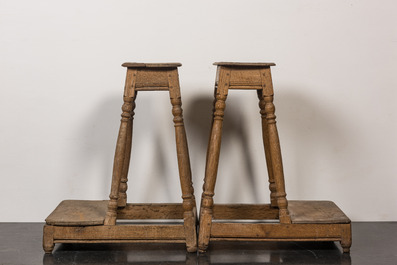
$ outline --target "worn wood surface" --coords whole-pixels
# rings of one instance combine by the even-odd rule
[[[344,252],[349,252],[351,242],[350,221],[338,207],[331,202],[314,202],[292,201],[290,206],[286,196],[284,175],[280,145],[276,122],[275,107],[273,103],[274,95],[270,66],[274,66],[274,63],[239,63],[221,62],[214,63],[217,67],[215,85],[213,117],[207,153],[206,165],[200,213],[199,251],[204,252],[207,248],[210,240],[261,240],[326,241],[335,240],[340,241]],[[213,200],[219,160],[222,129],[222,123],[229,89],[253,89],[257,90],[262,121],[262,132],[268,175],[270,194],[270,205],[245,205],[241,204],[225,205],[215,205]],[[243,220],[256,220],[261,223],[237,222]],[[233,222],[220,221],[219,220],[233,220]],[[273,222],[278,219],[278,223]]]
[[[270,63],[254,62],[216,62],[212,64],[214,65],[221,66],[241,67],[247,67],[245,68],[254,67],[268,67],[277,65],[274,63]]]
[[[182,224],[168,224],[164,225],[152,224],[146,224],[142,225],[136,224],[131,225],[100,226],[55,226],[54,233],[54,240],[110,240],[145,239],[153,239],[159,240],[163,239],[167,240],[176,239],[185,239],[184,228]]]
[[[174,68],[182,66],[182,64],[180,63],[141,63],[131,62],[127,62],[122,64],[123,67],[132,68]]]
[[[228,89],[230,78],[230,71],[219,71],[219,83],[215,90],[215,98],[216,98],[211,130],[207,154],[205,176],[201,201],[199,235],[199,249],[203,250],[207,248],[209,243],[213,211],[213,199],[216,179],[217,175],[220,151],[221,143],[221,136],[222,132],[224,111],[226,106],[225,102],[227,97]]]
[[[311,239],[319,238],[322,240],[325,238],[330,238],[334,241],[341,240],[342,232],[342,226],[351,224],[288,224],[258,223],[212,223],[211,237],[224,238],[253,238],[274,239],[272,240],[283,239]]]
[[[90,203],[79,201],[70,202],[56,210],[47,220],[43,233],[43,248],[47,253],[51,252],[55,243],[62,242],[123,242],[140,241],[185,242],[187,251],[194,253],[197,249],[197,236],[196,229],[197,221],[196,204],[194,196],[186,134],[184,126],[181,96],[177,68],[182,64],[176,63],[155,64],[133,63],[126,63],[122,65],[127,68],[127,72],[123,97],[124,103],[122,107],[121,121],[114,159],[112,180],[109,201]],[[151,91],[153,90],[165,90],[169,91],[174,120],[176,143],[176,151],[182,195],[182,204],[127,204],[127,185],[132,143],[132,133],[135,102],[138,91]],[[163,224],[158,225],[154,224],[116,224],[117,219],[184,219],[183,225]]]
[[[326,223],[330,224],[337,223],[351,223],[350,219],[340,210],[334,202],[330,201],[288,201],[288,209],[290,213],[291,217],[292,223]]]
[[[270,206],[270,204],[214,204],[213,209],[213,219],[225,219],[260,220],[273,220],[278,219],[278,209]]]
[[[166,204],[158,203],[135,204],[129,203],[123,208],[119,208],[117,214],[117,219],[183,219],[183,215],[184,211],[181,203],[170,203]]]
[[[107,209],[108,201],[95,201],[73,200],[63,200],[56,208],[46,219],[46,223],[50,225],[103,225]]]

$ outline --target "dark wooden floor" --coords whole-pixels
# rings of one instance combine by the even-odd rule
[[[52,255],[45,255],[41,246],[42,229],[43,223],[0,223],[0,264],[16,264],[20,265],[29,264],[157,264],[318,264],[397,265],[397,222],[368,222],[366,223],[353,223],[353,243],[350,255],[342,254],[339,243],[327,242],[314,243],[274,242],[212,242],[209,250],[205,255],[187,254],[183,244],[59,244]]]

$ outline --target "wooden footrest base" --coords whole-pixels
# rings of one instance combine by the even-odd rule
[[[234,205],[214,205],[213,212],[213,221],[211,225],[210,241],[216,241],[223,240],[228,241],[232,240],[241,241],[340,241],[344,252],[349,252],[351,244],[351,221],[333,202],[327,201],[288,201],[289,205],[288,209],[290,213],[292,223],[288,224],[278,222],[278,213],[278,209],[265,204],[261,205],[238,204]],[[257,220],[257,222],[237,222],[237,220]],[[272,220],[272,222],[266,222],[266,220]],[[200,251],[205,251],[205,249],[200,249]],[[222,221],[215,219],[223,219]],[[234,219],[234,222],[229,221]]]
[[[188,252],[193,252],[197,251],[196,235],[196,217],[195,215],[185,220],[182,205],[181,203],[160,204],[128,204],[124,207],[118,209],[118,219],[136,220],[159,219],[181,219],[185,221],[180,224],[169,223],[153,224],[128,224],[104,225],[108,201],[97,201],[67,200],[61,202],[53,212],[47,217],[43,235],[43,246],[46,253],[51,253],[55,243],[117,243],[140,242],[161,242],[186,243]]]

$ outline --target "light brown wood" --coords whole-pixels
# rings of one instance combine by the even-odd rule
[[[108,203],[108,201],[98,201],[76,200],[63,200],[56,208],[45,220],[47,224],[52,225],[58,225],[63,226],[72,225],[103,225],[105,219]]]
[[[337,223],[351,223],[350,219],[338,208],[334,202],[330,201],[288,201],[288,208],[291,217],[292,223],[326,223],[330,224]]]
[[[149,239],[158,240],[174,240],[172,239],[181,240],[185,239],[183,224],[169,224],[165,225],[151,224],[137,224],[135,225],[126,225],[104,226],[56,226],[54,230],[54,238],[58,243],[61,240],[85,240],[88,242],[92,240],[151,240]]]
[[[186,134],[184,126],[181,96],[177,68],[182,64],[176,63],[156,64],[126,63],[122,65],[127,67],[127,73],[123,97],[124,103],[122,107],[121,122],[116,146],[110,196],[110,201],[64,201],[57,208],[46,220],[46,224],[43,231],[43,247],[46,253],[50,253],[53,249],[55,243],[69,243],[73,242],[82,243],[112,242],[116,243],[129,242],[185,242],[187,251],[192,252],[197,251],[197,236],[196,229],[197,221],[196,204],[194,196]],[[182,203],[176,204],[133,204],[127,203],[128,176],[132,143],[132,135],[135,100],[138,91],[152,91],[155,90],[169,90],[175,131],[177,156],[182,195]],[[164,223],[160,224],[136,224],[116,223],[117,219],[137,220],[146,219],[184,219],[183,224]]]
[[[277,190],[274,178],[272,161],[271,157],[270,146],[269,138],[268,125],[266,117],[265,104],[266,104],[263,97],[263,90],[258,88],[257,93],[258,97],[260,101],[259,104],[262,123],[262,135],[264,147],[266,163],[267,166],[268,176],[270,195],[270,202],[272,207],[278,207],[276,194]]]
[[[172,113],[174,117],[173,121],[175,129],[176,146],[178,165],[182,194],[184,215],[183,215],[186,239],[186,244],[189,251],[197,251],[197,241],[196,224],[197,222],[196,205],[192,180],[189,155],[186,134],[184,125],[181,95],[179,85],[179,79],[177,70],[176,68],[168,71],[168,83],[170,96],[170,100],[172,105]]]
[[[270,204],[214,204],[213,209],[213,219],[224,219],[222,220],[230,219],[253,220],[274,220],[278,219],[278,209],[270,206]]]
[[[262,96],[265,103],[265,107],[264,109],[266,117],[267,122],[267,134],[269,145],[272,170],[273,177],[276,188],[275,196],[277,201],[277,205],[279,209],[279,218],[281,223],[292,223],[288,211],[288,203],[286,197],[284,178],[283,168],[280,145],[276,123],[275,108],[273,101],[273,88],[271,76],[270,67],[262,69],[261,76],[262,83],[263,85]]]
[[[199,252],[205,252],[211,240],[292,241],[340,241],[344,252],[349,252],[351,244],[351,228],[349,219],[333,202],[325,201],[288,201],[286,195],[281,151],[276,123],[275,107],[273,103],[274,95],[270,67],[275,65],[271,63],[232,63],[222,62],[217,64],[217,72],[215,84],[215,98],[212,123],[207,152],[206,166],[200,213],[199,244]],[[230,89],[257,89],[262,125],[262,132],[268,175],[270,194],[270,204],[253,205],[235,204],[215,204],[213,199],[219,160],[223,118],[226,98]],[[249,222],[241,222],[244,220],[252,220]]]
[[[288,239],[299,239],[301,240],[308,239],[316,241],[316,237],[320,242],[327,238],[328,238],[332,241],[336,241],[341,240],[342,231],[342,227],[349,224],[290,224],[257,223],[212,223],[211,237],[222,238],[261,238],[269,240]]]
[[[241,67],[245,67],[247,68],[252,67],[256,67],[260,68],[273,66],[277,65],[275,63],[271,63],[253,62],[216,62],[212,64],[214,65],[221,66]]]
[[[221,137],[223,122],[224,111],[226,106],[225,102],[227,97],[228,89],[230,78],[230,71],[219,71],[219,82],[215,92],[215,98],[216,98],[211,131],[207,155],[207,161],[202,195],[200,212],[199,241],[199,249],[206,249],[209,243],[213,210],[213,199],[216,179],[218,167],[221,143]]]
[[[176,68],[182,66],[182,64],[180,63],[139,63],[131,62],[127,62],[122,64],[123,67],[132,68]]]
[[[123,208],[118,208],[117,219],[183,219],[184,210],[181,203],[172,203],[164,204],[160,203],[134,204],[129,203]]]

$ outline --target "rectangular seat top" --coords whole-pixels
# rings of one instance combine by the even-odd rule
[[[141,63],[131,62],[127,62],[122,64],[123,67],[134,68],[174,68],[178,67],[182,65],[181,63]]]
[[[221,66],[238,67],[267,67],[274,66],[277,64],[273,63],[253,62],[216,62],[212,64],[214,65]]]

